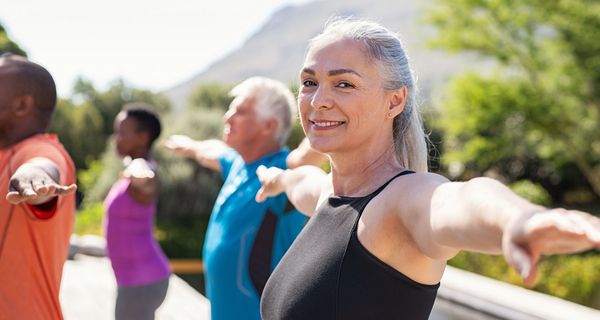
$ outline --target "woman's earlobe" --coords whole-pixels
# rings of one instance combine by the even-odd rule
[[[392,115],[389,117],[394,117],[401,113],[402,113],[406,103],[408,95],[408,92],[406,87],[402,87],[402,88],[396,90],[392,95],[391,100],[390,98],[389,110],[388,115]]]

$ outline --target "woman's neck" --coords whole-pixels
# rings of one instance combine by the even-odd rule
[[[141,150],[134,152],[133,152],[128,156],[132,158],[132,159],[141,158],[148,160],[150,157],[150,150],[144,149],[145,150]]]
[[[403,169],[396,158],[393,143],[387,146],[378,148],[377,146],[364,149],[341,153],[331,153],[331,162],[333,193],[336,195],[353,196],[363,196],[368,194],[387,181],[392,175],[397,173]]]

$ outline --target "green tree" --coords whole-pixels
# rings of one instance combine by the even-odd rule
[[[74,85],[74,92],[73,99],[85,103],[92,105],[100,114],[103,120],[103,133],[107,138],[112,132],[114,118],[125,104],[130,102],[137,101],[145,102],[155,107],[158,114],[165,114],[169,112],[171,108],[170,103],[165,97],[147,90],[142,90],[134,88],[128,85],[121,79],[114,81],[107,91],[100,92],[95,89],[92,83],[80,77]]]
[[[0,22],[0,54],[9,53],[17,54],[23,56],[27,56],[27,55],[23,49],[21,49],[19,45],[12,40],[11,40],[2,24]]]
[[[76,105],[70,100],[59,99],[51,123],[49,131],[58,134],[62,143],[69,152],[75,164],[78,169],[87,168],[89,163],[100,155],[104,150],[106,139],[106,135],[103,131],[103,120],[97,109],[89,103],[85,102],[80,105]]]
[[[50,131],[58,134],[66,148],[72,156],[78,169],[87,169],[91,161],[98,160],[105,149],[113,130],[113,122],[115,117],[125,104],[136,101],[146,102],[156,108],[157,113],[166,114],[170,111],[170,104],[166,98],[158,94],[145,90],[136,89],[127,85],[121,80],[115,81],[105,92],[97,91],[91,83],[81,78],[75,82],[73,96],[69,99],[60,99],[52,119]]]
[[[440,123],[446,139],[446,164],[459,164],[455,167],[474,168],[484,172],[492,167],[510,176],[509,171],[534,165],[549,175],[573,165],[581,172],[597,196],[600,196],[600,94],[600,41],[596,38],[600,31],[600,2],[589,0],[467,0],[453,1],[435,0],[426,18],[437,29],[437,35],[431,42],[434,46],[456,52],[474,52],[496,63],[494,70],[484,75],[471,73],[458,77],[452,81],[443,109],[445,119]]]
[[[228,94],[232,87],[233,86],[216,83],[200,84],[194,91],[190,97],[188,106],[194,108],[217,109],[226,111],[233,98]]]

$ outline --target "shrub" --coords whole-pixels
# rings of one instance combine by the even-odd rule
[[[75,218],[75,222],[74,233],[79,235],[90,234],[98,235],[102,235],[102,225],[104,210],[102,202],[96,202],[94,203],[86,203],[76,214]]]
[[[208,221],[205,217],[192,217],[187,219],[158,219],[157,224],[157,228],[155,235],[166,255],[170,258],[190,258],[199,259],[201,258],[204,235]]]
[[[541,205],[547,206],[551,204],[552,200],[550,194],[540,185],[529,180],[520,180],[510,185],[511,190],[519,195],[532,202]]]

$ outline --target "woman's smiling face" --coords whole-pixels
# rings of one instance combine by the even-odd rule
[[[365,46],[359,41],[338,36],[329,36],[319,40],[310,47],[300,74],[301,83],[298,98],[299,109],[303,128],[311,143],[312,147],[321,152],[331,152],[342,151],[348,148],[355,148],[370,142],[379,136],[378,132],[383,130],[390,94],[384,90],[383,80],[378,69],[379,63],[368,55]]]

